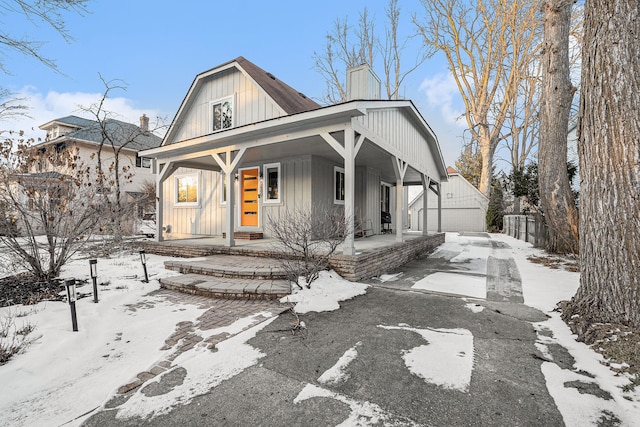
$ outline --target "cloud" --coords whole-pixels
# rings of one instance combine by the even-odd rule
[[[442,73],[424,79],[420,86],[419,90],[425,94],[429,105],[439,110],[444,120],[449,124],[455,125],[466,129],[466,124],[461,118],[465,112],[456,103],[459,97],[459,90],[451,73],[446,74]]]
[[[52,120],[70,115],[74,115],[90,119],[95,119],[95,117],[83,110],[90,108],[98,103],[103,95],[102,93],[71,92],[62,92],[51,91],[43,93],[33,86],[26,86],[12,96],[22,99],[21,103],[28,106],[27,114],[31,117],[17,118],[0,123],[0,129],[9,130],[24,130],[28,137],[44,139],[45,132],[38,129],[39,126]],[[113,97],[106,100],[103,109],[109,113],[112,118],[131,123],[139,123],[139,118],[145,113],[150,119],[151,123],[155,122],[156,117],[164,115],[158,110],[149,108],[145,109],[135,108],[133,100],[122,97]]]

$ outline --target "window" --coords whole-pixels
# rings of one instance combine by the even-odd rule
[[[151,166],[151,158],[141,157],[136,154],[136,167],[146,168],[150,168]]]
[[[344,204],[345,196],[345,178],[344,169],[339,167],[334,167],[334,203],[339,204]]]
[[[224,172],[221,171],[219,175],[220,181],[220,186],[219,184],[220,192],[220,204],[222,205],[226,205],[227,198],[226,197],[226,179],[225,181],[226,176]]]
[[[280,175],[280,163],[273,163],[271,164],[266,164],[263,166],[264,172],[264,195],[265,193],[264,203],[277,203],[281,202],[280,195],[281,188]]]
[[[233,112],[234,106],[233,97],[228,97],[211,103],[212,125],[211,131],[214,132],[230,128],[233,126]]]
[[[199,183],[198,174],[189,174],[187,175],[179,175],[175,177],[176,196],[175,203],[176,205],[193,206],[199,205],[198,185]]]
[[[390,212],[390,200],[391,186],[387,184],[383,183],[381,185],[381,211],[384,212]]]

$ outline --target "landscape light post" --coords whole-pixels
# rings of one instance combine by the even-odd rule
[[[98,303],[98,299],[97,278],[97,259],[91,259],[89,260],[90,268],[90,272],[93,284],[94,303]]]
[[[147,283],[149,282],[148,277],[147,269],[146,264],[146,254],[144,249],[141,249],[139,252],[141,261],[143,268],[145,277],[144,282]]]
[[[75,278],[65,280],[65,285],[67,293],[68,302],[70,306],[71,311],[72,325],[73,331],[78,331],[77,319],[76,308],[76,291]]]

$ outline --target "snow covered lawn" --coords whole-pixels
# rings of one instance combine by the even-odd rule
[[[28,324],[36,327],[29,337],[33,343],[0,368],[0,425],[77,425],[136,375],[166,357],[169,350],[162,350],[164,342],[174,331],[179,322],[194,322],[206,309],[189,303],[177,303],[148,293],[159,288],[157,278],[177,274],[164,269],[163,262],[172,258],[147,255],[150,283],[145,284],[138,254],[123,254],[117,257],[98,260],[98,282],[109,284],[99,286],[100,302],[96,305],[90,296],[77,301],[79,332],[72,332],[69,305],[65,302],[42,302],[33,306],[0,308],[0,319],[12,315],[17,329]],[[547,361],[541,363],[548,389],[568,426],[595,425],[604,411],[615,415],[623,425],[637,425],[640,418],[640,392],[623,393],[620,387],[628,382],[628,378],[616,375],[601,363],[602,357],[576,340],[554,309],[557,302],[571,297],[579,284],[579,273],[551,269],[531,262],[527,257],[544,255],[526,243],[501,235],[492,235],[492,239],[507,243],[512,249],[495,249],[464,244],[475,238],[448,234],[447,241],[439,250],[462,251],[451,262],[460,262],[477,275],[486,271],[486,256],[513,257],[521,276],[525,304],[539,309],[550,316],[549,320],[534,325],[538,333],[538,348]],[[263,323],[238,333],[255,318],[242,318],[229,327],[207,331],[207,336],[225,332],[238,334],[216,346],[217,352],[208,351],[203,344],[180,355],[173,362],[187,371],[183,384],[162,395],[148,396],[136,391],[127,403],[120,406],[118,416],[147,416],[169,410],[174,405],[188,403],[190,399],[255,364],[266,355],[245,343],[276,317],[261,312]],[[406,367],[412,374],[443,388],[467,393],[473,378],[473,337],[467,329],[416,328],[409,325],[378,325],[392,334],[408,330],[422,336],[425,344],[406,351],[403,356]],[[293,303],[297,313],[337,310],[341,301],[366,293],[368,285],[348,282],[334,272],[323,272],[311,288],[297,291],[282,301]],[[419,281],[423,287],[436,286],[451,295],[452,288],[464,296],[462,303],[475,315],[481,315],[485,296],[477,277],[465,282],[444,275]],[[352,407],[351,421],[356,424],[362,415],[384,422],[391,414],[371,403],[358,401],[309,383],[300,393],[294,403],[318,396],[336,399]],[[347,381],[346,368],[358,358],[359,342],[340,357],[336,364],[318,378],[318,383],[329,385]],[[577,376],[580,369],[595,376],[589,380],[611,395],[610,401],[583,394],[575,388],[568,388],[565,383],[585,379]],[[553,362],[550,347],[556,344],[566,348],[576,360],[574,369],[563,369]],[[88,260],[72,261],[64,270],[62,278],[89,279]],[[84,293],[92,293],[89,285],[78,289]],[[383,281],[394,281],[396,276],[385,276]]]

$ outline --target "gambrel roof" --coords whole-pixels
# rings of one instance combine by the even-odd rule
[[[163,146],[174,143],[183,119],[189,114],[189,108],[191,103],[208,80],[214,77],[221,76],[234,69],[241,73],[276,106],[281,110],[281,115],[290,115],[315,110],[321,108],[319,104],[277,78],[272,74],[266,71],[241,56],[196,75],[175,116],[164,139]]]
[[[236,62],[280,107],[288,114],[293,114],[316,109],[321,107],[319,104],[275,77],[274,75],[262,69],[241,56],[230,62],[231,63]]]

